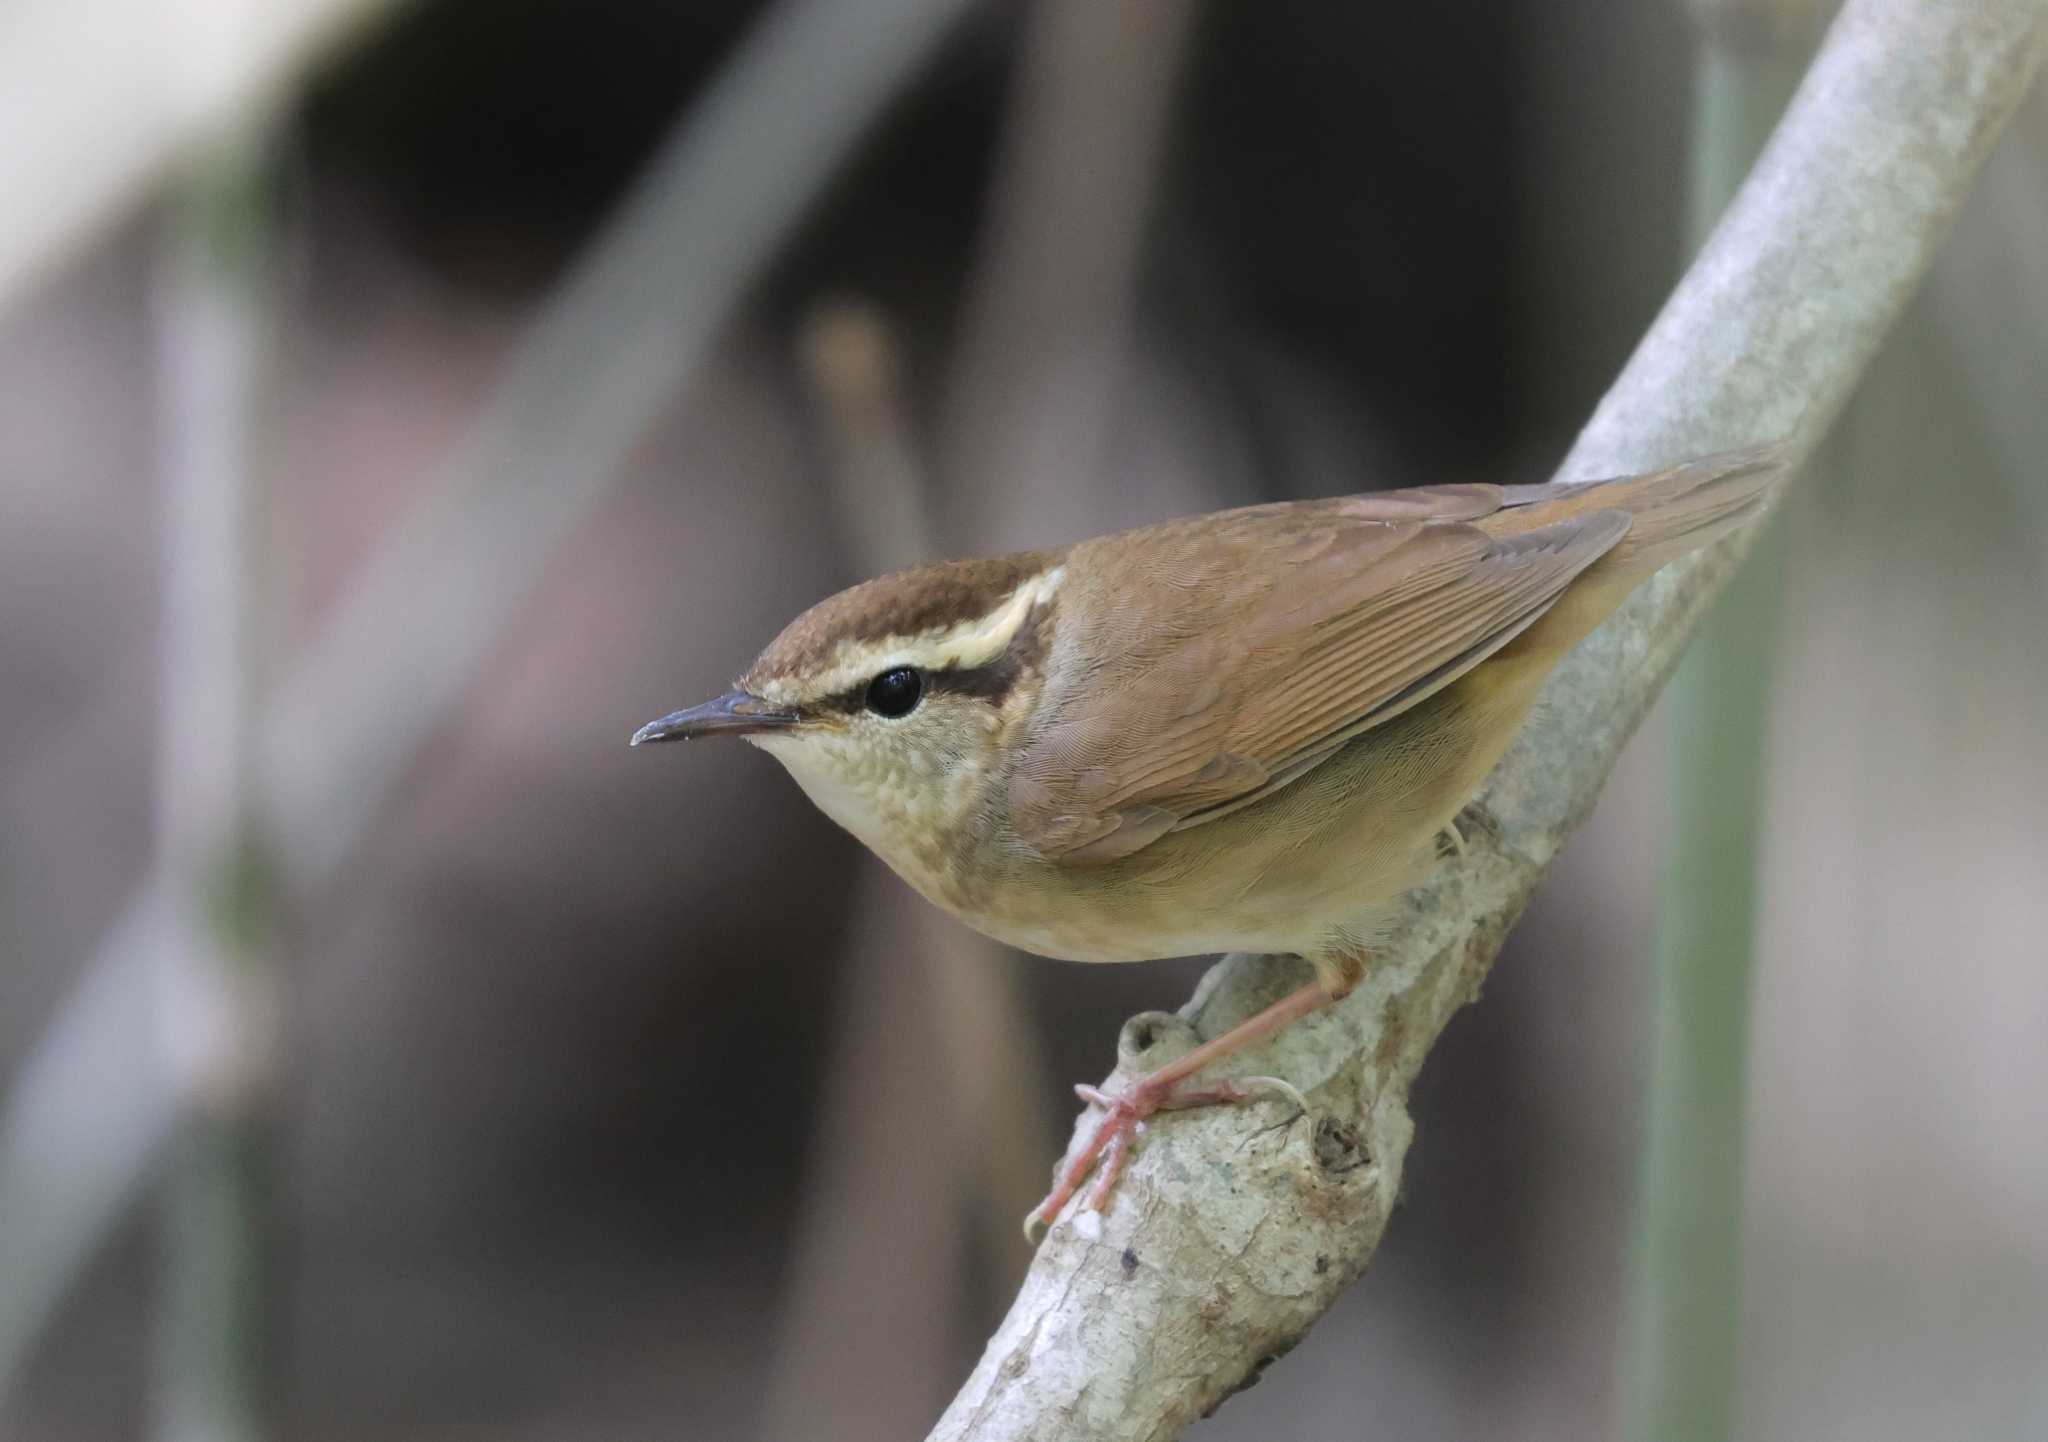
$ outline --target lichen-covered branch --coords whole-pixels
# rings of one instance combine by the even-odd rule
[[[1405,922],[1363,984],[1341,1005],[1288,1029],[1245,1065],[1284,1076],[1308,1093],[1319,1121],[1287,1126],[1282,1102],[1188,1114],[1152,1128],[1105,1214],[1056,1224],[976,1369],[931,1435],[935,1442],[1153,1442],[1175,1436],[1294,1344],[1367,1264],[1388,1219],[1410,1135],[1407,1089],[1443,1025],[1479,988],[1504,936],[1674,664],[1692,626],[1740,558],[1730,546],[1660,574],[1558,670],[1538,716],[1489,782],[1481,803],[1490,822],[1409,906]],[[1757,169],[1578,440],[1562,476],[1611,475],[1782,435],[1808,450],[1846,397],[1936,250],[1971,180],[2048,48],[2048,0],[1848,0]],[[1212,1035],[1304,979],[1289,963],[1233,955],[1211,972],[1180,1018],[1141,1018],[1126,1027],[1119,1060],[1126,1071],[1154,1067],[1195,1034]]]

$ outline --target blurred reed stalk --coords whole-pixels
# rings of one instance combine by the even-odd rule
[[[997,1031],[1010,1034],[1021,1021],[980,947],[869,858],[865,863],[838,987],[814,1144],[806,1158],[789,1280],[778,1298],[776,1343],[766,1371],[756,1435],[782,1442],[909,1435],[928,1418],[958,1351],[966,1270],[972,1259],[963,1206],[981,1191],[983,1160],[1002,1149],[972,1148],[964,1128],[969,1097],[985,1102],[984,1068],[1018,1065],[1014,1056],[974,1055],[967,1014],[947,1002],[955,983],[1001,1016]],[[884,316],[863,300],[822,301],[803,318],[795,355],[820,444],[825,497],[849,567],[864,576],[899,569],[938,557],[924,464],[911,426],[899,350]],[[905,1114],[924,1122],[906,1129]]]
[[[946,375],[937,447],[948,510],[940,542],[950,554],[993,554],[1101,528],[1104,441],[1120,385],[1128,374],[1141,251],[1198,6],[1195,0],[1039,0],[1025,28],[964,305],[963,327]],[[955,1046],[949,1059],[963,1076],[955,1122],[964,1156],[976,1157],[984,1190],[976,1219],[996,1296],[1007,1294],[1021,1277],[1027,1254],[1015,1245],[1017,1219],[1042,1196],[1059,1149],[1056,1134],[1031,1099],[1045,1072],[1026,1014],[1016,952],[977,938],[970,948],[982,964],[972,979],[956,964],[934,976]]]
[[[170,923],[158,939],[156,1007],[161,1039],[184,1117],[172,1144],[160,1231],[163,1290],[157,1317],[154,1436],[165,1442],[251,1442],[263,1433],[264,1239],[277,1026],[273,874],[254,832],[255,618],[260,613],[255,519],[260,489],[264,377],[273,329],[274,239],[270,174],[254,124],[200,159],[173,197],[157,289],[164,592],[156,815],[159,858],[170,888]]]
[[[1783,586],[1784,528],[1773,520],[1701,626],[1671,682],[1671,809],[1654,956],[1651,1077],[1633,1237],[1624,1362],[1624,1436],[1639,1442],[1715,1442],[1729,1435],[1740,1300],[1750,995],[1753,971],[1766,730]],[[1691,0],[1698,35],[1689,206],[1690,249],[1703,244],[1750,169],[1798,83],[1816,28],[1813,0]]]
[[[979,552],[1074,537],[1102,527],[1103,445],[1127,375],[1138,266],[1183,62],[1197,13],[1196,0],[1039,0],[1026,28],[955,350],[946,380],[936,440],[937,472],[947,487],[949,537]]]
[[[937,1056],[949,1083],[945,1105],[954,1144],[949,1186],[972,1208],[971,1234],[986,1258],[1016,1261],[997,1284],[1012,1287],[1023,1260],[1013,1245],[1016,1216],[1036,1198],[1056,1143],[1053,1131],[1034,1098],[1045,1068],[1018,981],[1018,958],[1005,948],[940,917],[877,865],[875,874],[894,896],[932,923],[918,928],[939,938],[910,957],[937,1025]],[[824,303],[810,314],[802,341],[804,363],[830,443],[834,515],[862,576],[878,574],[950,555],[932,519],[933,490],[911,422],[900,350],[886,317],[867,302],[842,298]],[[910,1059],[927,1079],[933,1056],[930,1050]],[[1002,1147],[987,1146],[990,1136],[1006,1139]]]
[[[1027,23],[939,429],[947,511],[942,525],[901,384],[901,361],[885,319],[860,301],[822,304],[808,319],[798,355],[824,435],[833,512],[857,570],[868,575],[956,553],[998,551],[1066,529],[1088,530],[1099,514],[1100,444],[1127,352],[1137,260],[1194,8],[1193,0],[1040,0]],[[943,1401],[945,1380],[980,1323],[961,1315],[967,1266],[977,1256],[996,1296],[1013,1288],[1030,1254],[1016,1242],[1017,1219],[1046,1186],[1059,1145],[1034,1097],[1044,1073],[1018,981],[1019,958],[936,914],[876,866],[862,901],[863,933],[850,958],[827,1085],[821,1151],[809,1170],[799,1248],[758,1433],[779,1440],[911,1436]],[[938,1121],[948,1145],[903,1132],[905,1115]],[[863,1398],[857,1417],[843,1407],[849,1394]]]
[[[599,499],[639,437],[696,369],[731,313],[849,150],[973,4],[973,0],[782,0],[760,22],[661,149],[622,206],[525,331],[479,412],[265,696],[251,738],[262,783],[263,822],[284,890],[295,899],[318,894],[358,851],[414,757],[470,683],[560,542]],[[139,1189],[180,1118],[150,1009],[155,947],[176,904],[176,887],[159,866],[126,902],[0,1108],[0,1395],[67,1285]]]

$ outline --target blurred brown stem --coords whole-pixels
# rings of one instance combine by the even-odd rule
[[[1031,11],[949,385],[942,439],[945,473],[976,509],[934,524],[923,466],[899,389],[900,361],[883,318],[855,300],[824,305],[809,319],[800,352],[828,443],[831,500],[857,570],[870,574],[938,557],[942,536],[969,552],[1015,545],[1023,527],[1086,526],[1097,510],[1098,444],[1126,351],[1133,275],[1194,0],[1045,0]],[[866,908],[908,942],[884,955],[864,943],[849,958],[855,1001],[842,1016],[828,1088],[827,1117],[762,1430],[777,1438],[901,1436],[905,1392],[858,1379],[950,1370],[945,1344],[956,1324],[964,1252],[951,1228],[960,1198],[970,1197],[982,1254],[1014,1259],[1013,1218],[1042,1187],[1052,1139],[1033,1097],[1041,1073],[1011,954],[919,909],[901,886],[877,871]],[[903,1110],[943,1122],[950,1146],[904,1146]],[[857,1420],[845,1417],[841,1399],[856,1385],[867,1399]],[[897,1044],[908,1034],[931,1043],[914,1049]]]
[[[1302,1086],[1325,1121],[1262,1140],[1247,1133],[1266,1119],[1232,1112],[1193,1113],[1152,1129],[1100,1226],[1055,1226],[979,1364],[931,1435],[946,1442],[1057,1437],[1073,1442],[1173,1438],[1296,1343],[1372,1258],[1394,1202],[1411,1133],[1406,1091],[1442,1027],[1478,991],[1505,934],[1570,831],[1590,808],[1619,753],[1741,549],[1727,546],[1659,575],[1558,670],[1536,717],[1482,793],[1496,826],[1412,899],[1405,922],[1358,990],[1332,1011],[1298,1024],[1271,1043],[1260,1066]],[[1913,291],[1980,165],[2048,50],[2048,4],[2040,0],[1849,0],[1752,177],[1598,408],[1560,472],[1568,478],[1618,474],[1747,442],[1793,435],[1802,454],[1817,442]],[[1245,1015],[1289,980],[1267,959],[1232,956],[1212,972],[1184,1013],[1207,1034]]]
[[[972,514],[950,517],[949,535],[976,550],[1085,529],[1099,512],[1100,447],[1125,369],[1136,268],[1183,54],[1195,13],[1194,0],[1043,0],[1031,13],[946,393],[938,440],[939,473]]]
[[[1013,1258],[1014,1214],[1035,1194],[1054,1143],[1034,1087],[1044,1070],[1015,979],[1015,957],[934,911],[870,858],[848,950],[815,1147],[806,1161],[802,1212],[758,1434],[777,1439],[895,1437],[928,1416],[933,1400],[923,1384],[955,1367],[967,1288],[962,1276],[975,1257]],[[936,559],[939,551],[892,328],[871,303],[842,297],[817,306],[798,336],[798,356],[824,440],[827,491],[851,564],[865,575]],[[843,1399],[855,1387],[863,1398],[858,1417],[848,1418]],[[987,1147],[988,1135],[1004,1136],[1010,1145]]]
[[[994,1257],[1008,1255],[1018,1197],[1028,1202],[1042,1181],[1051,1133],[1033,1098],[1044,1069],[1016,980],[1015,954],[948,921],[937,929],[942,939],[935,947],[915,946],[926,1002],[938,1021],[957,1167],[973,1201],[979,1240]],[[931,491],[912,431],[897,346],[884,316],[863,302],[839,301],[818,311],[807,334],[807,365],[834,438],[835,501],[861,573],[873,574],[940,557],[942,549],[928,511]],[[988,1134],[1017,1139],[1014,1145],[991,1149],[983,1143]],[[896,895],[917,905],[908,890],[891,881]],[[929,1058],[918,1064],[929,1079]]]

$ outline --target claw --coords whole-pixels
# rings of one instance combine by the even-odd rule
[[[1299,1114],[1307,1114],[1310,1109],[1307,1099],[1299,1089],[1284,1079],[1274,1076],[1254,1076],[1241,1079],[1241,1086],[1277,1093],[1292,1103]]]
[[[1084,1211],[1104,1210],[1126,1164],[1136,1139],[1147,1130],[1147,1118],[1158,1111],[1176,1111],[1245,1101],[1258,1092],[1277,1092],[1305,1114],[1308,1103],[1299,1090],[1278,1077],[1258,1076],[1202,1088],[1188,1088],[1168,1078],[1162,1086],[1156,1074],[1115,1095],[1088,1084],[1076,1084],[1075,1091],[1082,1100],[1105,1113],[1080,1149],[1063,1169],[1052,1191],[1023,1221],[1026,1241],[1035,1244],[1094,1169],[1096,1175],[1081,1204]]]
[[[1211,1063],[1259,1040],[1304,1015],[1330,1003],[1336,995],[1317,982],[1288,995],[1251,1018],[1114,1094],[1090,1085],[1077,1085],[1075,1094],[1104,1113],[1085,1140],[1061,1166],[1052,1190],[1024,1220],[1026,1242],[1036,1243],[1101,1160],[1101,1171],[1084,1200],[1084,1211],[1098,1211],[1106,1205],[1135,1141],[1152,1113],[1244,1101],[1255,1089],[1281,1093],[1302,1113],[1310,1109],[1300,1090],[1276,1077],[1257,1076],[1196,1089],[1183,1086],[1185,1080]]]

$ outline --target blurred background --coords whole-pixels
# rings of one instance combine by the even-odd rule
[[[1200,962],[1094,969],[1007,954],[924,909],[757,753],[627,752],[638,724],[722,689],[791,614],[829,590],[922,556],[1028,547],[1225,504],[1434,481],[1543,479],[1655,311],[1697,233],[1702,54],[1747,52],[1675,0],[1366,7],[1147,0],[444,1],[74,7],[23,0],[0,23],[0,547],[0,1438],[875,1439],[922,1436],[971,1365],[1029,1257],[1015,1234],[1126,1014],[1184,1001]],[[2037,93],[1997,150],[1939,265],[1783,520],[1783,596],[1746,693],[1764,707],[1754,983],[1721,1062],[1740,1100],[1748,1017],[1747,1135],[1723,1168],[1742,1211],[1731,1424],[1740,1437],[2048,1437],[2048,626],[2048,110]],[[1653,957],[1673,746],[1654,717],[1470,1008],[1424,1070],[1403,1203],[1369,1275],[1299,1348],[1197,1430],[1203,1438],[1587,1438],[1622,1426],[1634,1208],[1653,1056]]]

